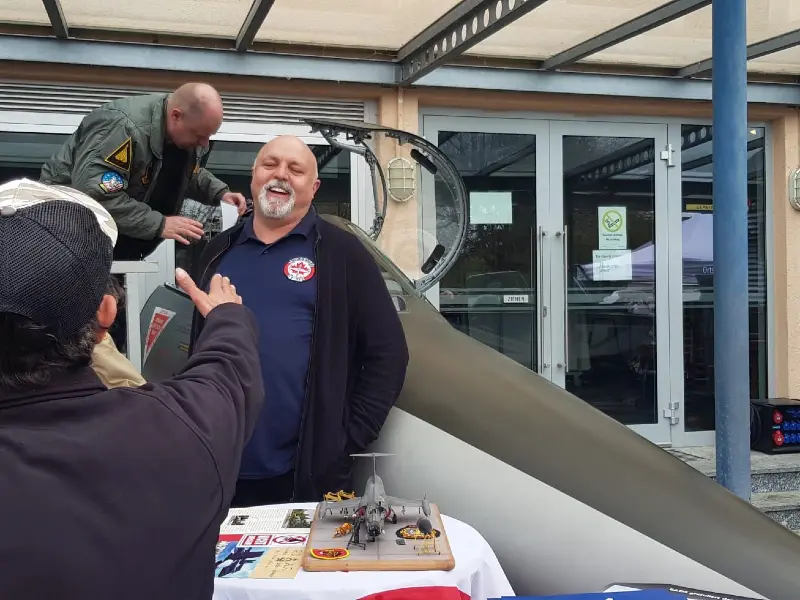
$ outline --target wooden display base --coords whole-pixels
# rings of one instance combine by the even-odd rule
[[[366,543],[366,550],[353,544],[349,549],[349,555],[339,559],[323,559],[312,556],[313,549],[347,548],[350,533],[340,537],[334,537],[335,529],[347,522],[349,515],[339,514],[334,510],[321,519],[320,512],[323,504],[319,504],[316,509],[302,563],[305,570],[314,572],[351,571],[448,571],[454,568],[455,562],[438,508],[435,504],[430,504],[431,514],[429,519],[434,529],[441,532],[435,540],[435,553],[433,540],[405,539],[398,537],[396,532],[403,527],[413,527],[422,514],[418,509],[408,509],[405,515],[399,512],[397,525],[386,520],[384,533],[373,542],[366,542],[367,537],[363,527],[360,540]],[[404,543],[398,544],[397,539]]]

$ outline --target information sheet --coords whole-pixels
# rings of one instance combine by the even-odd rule
[[[302,508],[292,509],[264,507],[231,509],[221,527],[216,552],[215,576],[224,578],[293,579],[301,568],[303,555],[309,536],[314,510]]]

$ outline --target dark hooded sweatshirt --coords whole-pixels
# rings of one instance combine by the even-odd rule
[[[205,328],[183,372],[167,381],[135,388],[105,389],[90,367],[60,376],[42,390],[25,393],[0,393],[0,514],[4,515],[0,543],[0,598],[20,600],[145,600],[211,600],[219,528],[233,497],[242,449],[250,435],[264,398],[257,347],[257,331],[252,313],[241,305],[223,304],[209,312]]]

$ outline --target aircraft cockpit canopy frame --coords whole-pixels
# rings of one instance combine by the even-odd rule
[[[422,137],[409,132],[370,123],[344,120],[304,119],[305,123],[311,128],[312,133],[318,133],[333,147],[363,156],[372,174],[374,214],[373,222],[367,234],[374,242],[378,239],[383,229],[389,197],[389,192],[385,173],[370,143],[378,140],[381,135],[394,140],[401,146],[410,146],[409,159],[420,165],[420,176],[439,177],[438,182],[444,184],[444,188],[438,186],[438,190],[448,190],[452,197],[453,208],[450,212],[455,221],[454,237],[446,246],[438,242],[421,264],[421,276],[413,281],[418,293],[424,293],[440,281],[453,266],[460,255],[466,240],[468,223],[467,189],[456,167],[444,153]],[[343,143],[335,138],[342,135],[349,143]],[[437,186],[431,186],[430,190],[436,190]]]

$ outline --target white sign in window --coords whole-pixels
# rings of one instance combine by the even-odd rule
[[[627,218],[626,207],[622,206],[598,206],[598,248],[602,250],[617,249],[627,249]]]
[[[475,225],[486,224],[512,224],[513,221],[512,192],[470,192],[470,223]]]
[[[593,281],[632,281],[632,254],[630,250],[593,250]]]

